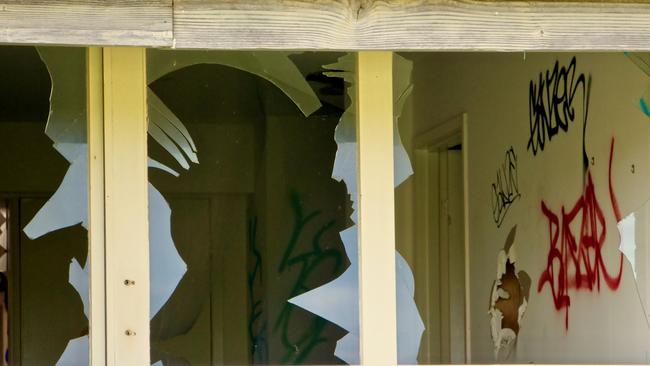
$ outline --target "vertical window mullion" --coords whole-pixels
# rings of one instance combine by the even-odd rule
[[[357,125],[358,149],[359,217],[359,248],[360,264],[359,273],[360,339],[361,365],[395,365],[397,361],[396,322],[396,297],[394,199],[393,142],[393,117],[392,52],[358,52],[358,104]]]
[[[147,141],[145,48],[104,48],[104,69],[105,214],[106,234],[107,364],[112,366],[137,365],[150,365],[149,346],[149,271]]]
[[[103,73],[102,49],[97,47],[87,49],[87,102],[88,124],[88,176],[89,249],[90,273],[89,272],[90,300],[89,332],[90,338],[90,365],[97,366],[106,366],[106,297],[105,266],[104,177],[104,140]]]

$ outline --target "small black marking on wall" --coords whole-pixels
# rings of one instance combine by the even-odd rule
[[[502,165],[497,171],[496,176],[496,180],[492,185],[491,204],[494,222],[500,227],[511,205],[521,196],[518,188],[517,165],[517,156],[512,146],[506,152],[504,161]]]

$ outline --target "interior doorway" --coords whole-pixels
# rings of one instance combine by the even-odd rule
[[[468,326],[466,311],[466,273],[465,197],[463,128],[466,115],[460,115],[438,125],[434,128],[415,137],[415,211],[415,228],[416,242],[425,244],[416,247],[416,258],[419,258],[416,268],[416,300],[425,319],[426,329],[420,349],[419,362],[433,364],[459,364],[468,362],[466,355]]]

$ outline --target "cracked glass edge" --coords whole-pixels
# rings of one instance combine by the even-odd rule
[[[339,277],[324,285],[293,298],[289,302],[336,324],[349,333],[337,342],[334,355],[349,364],[360,364],[359,343],[359,320],[358,239],[357,224],[358,220],[357,185],[356,177],[357,165],[356,105],[356,53],[349,53],[339,58],[337,63],[323,66],[325,76],[343,78],[346,86],[348,106],[341,117],[334,136],[337,148],[332,174],[332,179],[345,182],[352,204],[353,212],[350,217],[354,225],[339,233],[351,265]],[[414,300],[414,278],[411,270],[404,258],[396,251],[395,259],[396,263],[397,339],[397,356],[399,364],[416,364],[422,334],[425,328]],[[395,187],[400,184],[413,174],[410,160],[399,135],[398,122],[404,104],[412,89],[411,80],[412,63],[398,55],[394,55],[394,82],[395,92],[393,125],[394,135]],[[325,302],[321,299],[333,299]]]

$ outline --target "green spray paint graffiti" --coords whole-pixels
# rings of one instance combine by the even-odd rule
[[[337,249],[324,247],[321,243],[324,234],[335,226],[336,220],[329,220],[319,226],[317,219],[321,217],[322,211],[316,210],[305,214],[300,197],[296,192],[292,192],[289,197],[294,217],[293,229],[288,243],[278,268],[279,273],[298,269],[298,274],[292,287],[288,298],[292,298],[311,289],[308,285],[309,280],[319,267],[329,260],[333,261],[332,275],[337,274],[344,263],[342,253]],[[293,305],[286,302],[279,315],[274,325],[274,332],[280,332],[281,341],[285,349],[285,353],[281,359],[282,364],[302,364],[315,346],[328,340],[323,333],[328,323],[325,319],[315,316],[311,320],[306,326],[302,327],[303,331],[298,335],[290,334],[290,329],[296,329],[290,327],[292,315],[297,308]],[[310,240],[311,247],[305,251],[298,251],[297,247],[304,240]],[[304,239],[307,228],[316,229],[311,239]]]
[[[255,287],[256,281],[261,287],[262,283],[262,256],[257,245],[257,217],[254,217],[249,221],[248,234],[250,253],[253,261],[252,268],[248,275],[248,293],[251,305],[249,314],[248,331],[251,347],[251,353],[254,364],[268,364],[268,353],[266,336],[267,330],[267,323],[263,316],[263,301],[257,298]]]

